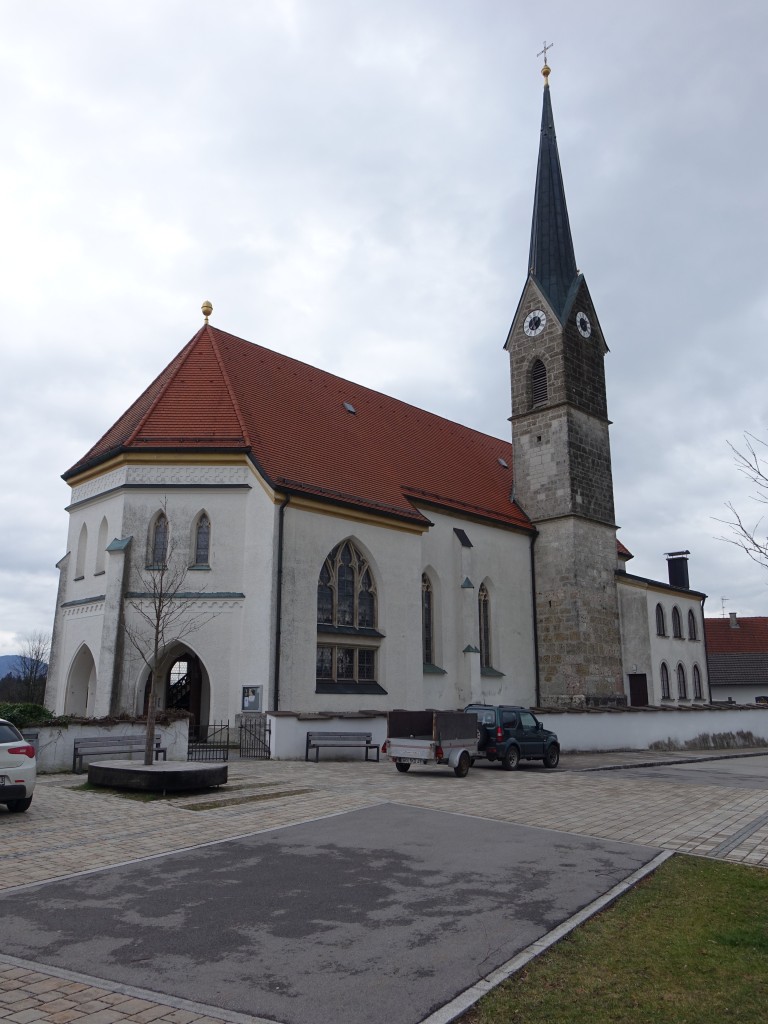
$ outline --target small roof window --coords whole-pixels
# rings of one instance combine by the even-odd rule
[[[356,411],[355,407],[349,401],[344,401],[343,404],[344,409],[350,414],[355,415]]]
[[[506,469],[506,468],[510,468],[507,462],[504,458],[500,457],[499,456],[498,461],[499,465]]]

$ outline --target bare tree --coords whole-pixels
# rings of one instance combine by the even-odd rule
[[[190,601],[195,599],[182,591],[188,575],[188,568],[171,544],[163,544],[163,550],[154,552],[153,565],[137,572],[141,592],[130,594],[126,601],[127,606],[135,613],[135,621],[129,621],[125,615],[123,626],[126,637],[150,670],[145,754],[144,763],[149,766],[153,763],[156,719],[156,691],[158,670],[161,656],[170,642],[179,641],[201,628],[215,617],[215,613],[190,614]]]
[[[35,631],[22,638],[21,651],[17,657],[20,680],[27,700],[31,703],[42,703],[44,693],[50,655],[51,639],[50,635],[39,631]]]
[[[768,505],[768,443],[747,432],[744,436],[744,448],[740,449],[729,442],[737,469],[755,486],[756,490],[750,497],[760,505]],[[752,559],[764,568],[768,569],[768,530],[763,523],[764,516],[760,516],[753,525],[740,514],[731,502],[727,502],[726,506],[730,513],[730,518],[719,521],[730,528],[732,536],[719,538],[740,547]]]

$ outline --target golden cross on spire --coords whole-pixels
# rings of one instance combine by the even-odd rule
[[[543,46],[543,49],[536,56],[542,56],[543,54],[544,60],[544,64],[547,65],[547,50],[552,48],[554,44],[547,44],[545,39]]]

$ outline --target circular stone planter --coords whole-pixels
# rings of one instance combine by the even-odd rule
[[[126,760],[92,761],[88,766],[88,782],[93,785],[147,792],[175,792],[205,789],[226,784],[228,779],[228,765],[224,763],[156,762],[149,766],[136,761]]]

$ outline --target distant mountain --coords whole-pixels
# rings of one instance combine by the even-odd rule
[[[8,675],[12,674],[20,677],[20,667],[17,655],[4,655],[0,657],[0,678],[3,678]]]

